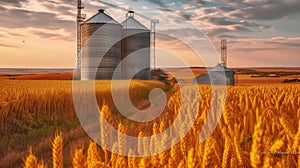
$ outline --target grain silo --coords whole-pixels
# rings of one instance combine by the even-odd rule
[[[82,31],[82,55],[81,78],[83,80],[106,79],[111,80],[115,70],[116,72],[116,79],[121,78],[121,69],[115,67],[120,63],[121,59],[121,45],[122,29],[122,25],[120,24],[111,17],[104,13],[104,10],[100,9],[98,13],[89,19],[84,22],[81,27]]]
[[[134,12],[130,10],[126,16],[126,20],[122,24],[122,57],[122,79],[131,79],[135,72],[133,79],[149,80],[151,76],[150,67],[150,47],[151,35],[150,30],[134,18]],[[130,57],[132,53],[135,56]],[[141,68],[146,67],[145,70]]]
[[[220,64],[219,64],[213,68],[206,73],[201,75],[200,75],[193,80],[193,83],[204,84],[224,85],[234,85],[235,83],[235,72],[232,70]]]

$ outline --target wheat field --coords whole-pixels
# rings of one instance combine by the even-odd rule
[[[221,119],[213,133],[208,139],[203,142],[199,142],[199,134],[209,112],[209,107],[217,101],[220,93],[216,93],[215,98],[211,97],[211,87],[199,85],[200,101],[198,114],[192,127],[181,141],[177,143],[173,143],[172,148],[162,153],[146,157],[131,157],[121,156],[111,152],[103,148],[91,141],[88,146],[75,148],[70,155],[64,156],[60,153],[64,147],[62,142],[64,134],[57,134],[53,142],[52,153],[53,167],[60,168],[64,166],[63,163],[64,157],[71,157],[73,167],[87,168],[100,167],[166,167],[211,168],[248,167],[259,168],[280,167],[295,168],[300,167],[300,89],[300,85],[268,85],[246,86],[230,86],[226,88],[227,93],[225,105]],[[113,107],[108,103],[100,104],[101,112],[110,123],[121,132],[127,134],[142,137],[154,135],[163,131],[172,124],[179,113],[186,112],[185,116],[190,117],[188,111],[180,111],[180,91],[174,87],[170,94],[167,105],[163,114],[153,122],[128,124],[114,115],[111,111]],[[47,167],[41,159],[40,160],[30,151],[28,156],[24,162],[24,167],[28,168],[35,167]],[[127,143],[123,141],[111,142],[107,136],[104,143],[113,143],[114,148],[121,151],[123,146]],[[139,141],[138,150],[140,152],[147,150],[151,152],[152,148],[147,148],[143,141]],[[193,99],[195,92],[189,91],[191,102],[197,102]],[[133,149],[128,151],[130,156],[138,155],[138,153],[133,153]],[[176,132],[180,133],[185,127],[177,127]],[[102,129],[99,136],[106,135],[105,129]],[[154,140],[149,143],[155,144],[157,140]],[[189,90],[189,86],[183,88]],[[162,146],[165,140],[161,140]]]
[[[15,121],[21,121],[26,120],[34,122],[34,120],[41,116],[52,117],[52,118],[61,117],[68,119],[73,119],[77,117],[75,111],[73,103],[72,94],[73,86],[72,88],[72,81],[65,81],[43,80],[39,81],[29,80],[20,80],[16,81],[2,80],[0,83],[0,136],[8,132],[13,132],[18,131],[17,125],[19,124]],[[104,102],[112,106],[111,89],[111,81],[95,81],[95,90],[91,90],[89,86],[94,83],[91,81],[82,82],[76,81],[73,84],[86,92],[95,93],[97,100],[97,102],[101,107]],[[141,99],[144,99],[152,88],[163,88],[165,87],[163,83],[156,81],[132,81],[129,90],[133,103],[135,103]],[[117,89],[122,89],[124,81],[118,81],[116,84]]]

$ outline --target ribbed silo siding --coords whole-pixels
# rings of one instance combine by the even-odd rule
[[[117,67],[121,60],[121,42],[122,30],[121,25],[113,24],[97,24],[94,23],[90,24],[82,24],[82,47],[83,45],[82,52],[82,80],[107,79],[111,79],[115,70],[116,72],[116,78],[119,79],[121,78],[121,69]]]
[[[150,32],[145,30],[141,30],[123,29],[122,50],[122,59],[135,52],[139,52],[138,59],[132,58],[134,59],[127,59],[126,61],[122,60],[122,78],[125,79],[129,79],[131,78],[130,73],[135,72],[143,67],[147,67],[147,68],[137,73],[134,77],[134,79],[137,79],[148,80],[151,78],[150,73]],[[140,50],[143,49],[143,53],[137,51]]]
[[[112,77],[114,73],[115,68],[95,68],[93,69],[89,69],[85,71],[82,72],[82,76],[83,74],[85,78],[84,80],[102,79],[108,79],[108,80],[112,79]]]

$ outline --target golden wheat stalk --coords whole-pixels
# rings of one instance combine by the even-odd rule
[[[230,141],[228,137],[226,137],[225,142],[225,147],[223,152],[222,161],[222,168],[228,168],[230,163],[229,160],[230,162],[230,152],[231,146]]]
[[[267,168],[272,167],[275,165],[274,157],[276,156],[272,155],[266,155],[264,159],[264,161],[263,168]],[[276,152],[281,151],[282,147],[284,146],[284,142],[282,140],[278,140],[271,146],[270,151],[271,152]]]
[[[128,160],[128,168],[135,168],[138,163],[138,161],[135,156],[134,151],[131,149],[130,148],[128,155],[129,155]]]
[[[72,162],[73,168],[87,168],[86,157],[84,154],[82,149],[77,149],[75,152],[74,156],[73,157]]]
[[[47,166],[43,163],[45,162],[40,162],[42,163],[39,163],[37,168],[46,168]]]
[[[234,139],[233,143],[235,152],[237,158],[238,164],[239,167],[243,167],[244,165],[244,163],[242,153],[240,147],[240,137],[242,137],[242,133],[241,136],[234,136],[234,138],[232,139]],[[235,135],[238,135],[240,131],[240,127],[236,124],[234,124],[234,131]]]
[[[300,121],[299,119],[298,126],[298,130],[296,135],[294,139],[293,146],[292,147],[293,151],[298,152],[300,152],[298,149],[300,145]],[[300,109],[299,110],[300,112]],[[299,164],[300,166],[300,163]]]
[[[203,157],[202,168],[211,167],[212,167],[214,160],[213,161],[214,155],[214,149],[213,149],[215,145],[215,139],[213,137],[209,137],[206,141],[205,144],[204,155]]]
[[[167,151],[165,151],[160,154],[159,155],[160,159],[160,163],[161,165],[165,165],[168,161],[169,156],[169,152]],[[167,143],[167,138],[168,138],[166,134],[164,134],[161,140],[161,143],[159,148],[164,149],[166,149],[167,145],[166,147]]]
[[[141,155],[143,155],[145,150],[144,147],[144,141],[143,140],[144,134],[141,130],[141,132],[139,132],[138,139],[138,153]]]
[[[126,130],[124,126],[120,123],[118,126],[118,145],[119,153],[124,155],[126,152],[126,139],[124,134],[126,133]]]
[[[140,168],[146,168],[147,167],[146,164],[145,158],[141,158],[138,166]]]
[[[263,156],[259,153],[262,152],[263,152],[263,143],[264,129],[263,125],[265,124],[262,117],[260,117],[257,124],[256,123],[255,128],[253,136],[253,141],[250,156],[251,164],[254,168],[258,168],[262,167],[263,164],[262,161]]]
[[[63,142],[62,133],[58,133],[60,134],[56,134],[55,138],[52,145],[52,152],[53,164],[53,168],[63,168]]]
[[[90,142],[88,149],[87,156],[87,164],[88,168],[92,168],[99,167],[99,163],[101,163],[101,158],[97,148],[97,146],[95,142]]]
[[[128,167],[127,162],[124,156],[118,156],[116,162],[116,166],[114,167],[119,168],[123,168]]]
[[[194,168],[196,164],[196,158],[194,154],[194,149],[190,149],[188,153],[187,162],[187,167],[190,168]]]
[[[295,137],[295,130],[296,130],[293,125],[288,119],[287,115],[284,113],[283,113],[281,117],[279,119],[280,123],[283,127],[289,137],[290,139],[291,137],[291,139]]]
[[[116,167],[117,163],[116,165],[118,157],[118,155],[113,151],[118,151],[118,142],[115,142],[113,145],[113,146],[112,150],[113,148],[111,156],[110,161],[112,167]]]
[[[29,154],[26,159],[25,161],[24,168],[37,168],[38,166],[38,161],[36,157],[32,154],[32,150],[30,148]]]

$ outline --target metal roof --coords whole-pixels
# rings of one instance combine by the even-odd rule
[[[120,24],[111,17],[103,12],[105,11],[101,9],[100,9],[98,13],[90,18],[90,19],[87,20],[83,23],[105,23],[116,24]]]
[[[138,21],[132,17],[128,17],[122,24],[123,25],[123,29],[131,29],[144,30],[148,30],[148,31],[150,30]]]
[[[208,71],[214,72],[225,71],[230,72],[228,71],[232,72],[234,71],[230,69],[223,66],[224,65],[219,64],[210,70]]]
[[[200,75],[193,80],[195,82],[193,83],[208,84],[227,84],[228,81],[226,80],[234,80],[230,78],[223,74],[219,73],[206,73],[201,75]]]
[[[196,78],[202,77],[206,77],[215,79],[220,78],[224,78],[222,77],[228,78],[225,74],[219,73],[211,73],[207,72],[209,73],[205,73],[198,76]]]

